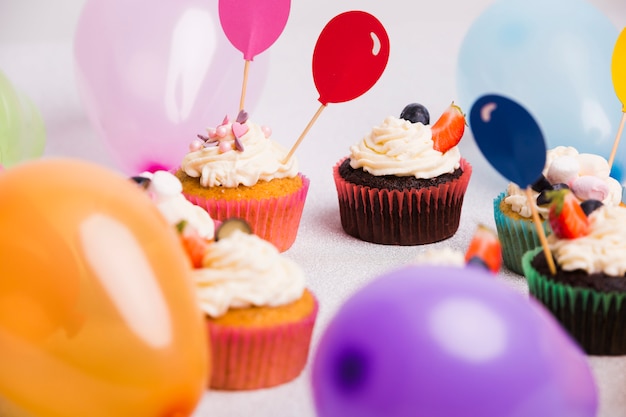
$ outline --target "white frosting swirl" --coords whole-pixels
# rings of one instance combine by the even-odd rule
[[[562,269],[569,271],[579,269],[585,270],[588,274],[603,273],[612,276],[623,276],[626,272],[626,221],[626,208],[619,206],[602,206],[590,214],[590,233],[585,236],[573,239],[559,239],[551,233],[548,238],[548,244],[555,258]]]
[[[222,125],[227,133],[223,138],[219,138],[218,146],[206,147],[196,151],[189,152],[183,159],[181,167],[186,174],[192,177],[200,177],[200,184],[204,187],[210,187],[221,186],[234,188],[240,185],[249,186],[255,185],[259,180],[268,181],[277,178],[294,178],[298,173],[298,166],[295,156],[284,163],[282,161],[288,154],[287,150],[276,142],[266,137],[261,127],[248,121],[244,124],[249,130],[238,139],[243,146],[243,151],[236,150],[234,145],[235,137],[232,131],[233,124],[229,123]]]
[[[212,244],[203,260],[203,267],[193,271],[202,310],[211,317],[220,317],[230,308],[240,308],[252,306],[268,306],[273,307],[287,304],[301,298],[305,288],[304,273],[296,263],[280,255],[279,251],[270,243],[252,234],[236,231],[233,234]]]
[[[620,183],[609,175],[608,161],[600,156],[586,153],[580,153],[573,147],[559,146],[547,151],[546,162],[543,173],[547,178],[560,179],[568,178],[571,189],[578,193],[579,200],[583,200],[591,193],[586,190],[580,192],[576,187],[571,187],[574,182],[587,176],[592,176],[601,181],[607,195],[602,201],[606,206],[615,206],[620,204],[622,195],[622,187]],[[507,187],[507,195],[503,201],[510,205],[512,210],[523,217],[530,218],[532,213],[527,199],[526,192],[513,183],[509,183]],[[548,217],[549,208],[545,206],[536,206],[536,199],[539,193],[531,191],[532,198],[540,216],[544,219]],[[572,173],[571,171],[572,167],[577,167],[578,173]],[[586,179],[577,183],[587,182]]]
[[[187,200],[182,193],[182,185],[179,179],[168,171],[157,171],[154,173],[145,172],[140,175],[151,180],[146,190],[150,195],[160,212],[171,225],[176,226],[180,221],[185,221],[197,231],[200,236],[210,240],[214,238],[215,225],[214,221],[206,211],[200,207],[195,205]]]
[[[463,267],[466,265],[465,256],[463,252],[447,247],[443,247],[437,249],[431,248],[419,253],[412,262],[412,264],[423,265],[448,266]]]
[[[405,176],[413,176],[424,179],[433,178],[446,173],[451,173],[460,167],[460,151],[456,146],[443,153],[434,149],[431,128],[420,123],[412,123],[406,120],[388,116],[381,125],[377,126],[356,145],[351,146],[350,165],[354,168],[362,168],[367,172],[376,176],[388,175]]]

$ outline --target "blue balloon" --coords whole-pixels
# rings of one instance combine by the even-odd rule
[[[470,112],[470,126],[477,145],[485,157],[496,170],[508,180],[515,183],[522,188],[526,188],[536,182],[540,177],[546,161],[546,147],[541,129],[533,117],[525,108],[511,99],[498,95],[485,95],[478,99],[473,105]]]
[[[510,97],[525,105],[535,116],[544,133],[547,146],[551,148],[559,145],[574,146],[581,152],[598,154],[608,159],[621,120],[621,104],[614,91],[610,68],[613,51],[618,35],[618,30],[605,15],[585,0],[496,0],[472,25],[464,37],[458,57],[457,82],[459,102],[468,105],[484,94],[496,93]],[[620,181],[626,162],[626,147],[620,145],[614,164],[613,176]]]

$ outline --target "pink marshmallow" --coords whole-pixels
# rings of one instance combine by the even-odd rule
[[[574,180],[570,186],[575,195],[581,200],[595,199],[596,200],[602,201],[607,198],[609,191],[609,186],[601,179],[595,176],[585,175]]]

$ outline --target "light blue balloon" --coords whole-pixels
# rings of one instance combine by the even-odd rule
[[[457,84],[460,105],[469,108],[476,99],[485,94],[500,94],[514,99],[532,112],[544,133],[547,147],[552,148],[559,145],[574,146],[581,152],[595,153],[608,159],[619,127],[622,106],[614,91],[611,73],[611,59],[619,31],[605,15],[585,0],[496,0],[470,27],[462,43],[458,57]],[[612,175],[621,181],[626,164],[626,146],[620,145],[614,162]]]

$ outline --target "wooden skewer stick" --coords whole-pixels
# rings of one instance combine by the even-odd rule
[[[240,111],[244,109],[247,86],[250,60],[245,60],[243,77],[243,81],[241,94],[239,108]]]
[[[294,153],[297,148],[301,143],[308,132],[319,117],[326,106],[324,103],[318,109],[313,117],[307,125],[304,130],[282,162],[284,165],[292,157]]]
[[[556,275],[556,268],[553,259],[552,254],[548,246],[548,243],[544,231],[541,219],[539,217],[536,206],[533,203],[533,197],[531,193],[531,188],[527,186],[526,190],[526,194],[529,205],[531,208],[532,218],[541,243],[546,260],[548,264],[549,269],[552,275]]]
[[[614,161],[618,146],[622,133],[626,120],[626,112],[623,112],[623,113],[616,137],[614,141],[613,147],[608,161],[609,169],[610,170]]]

